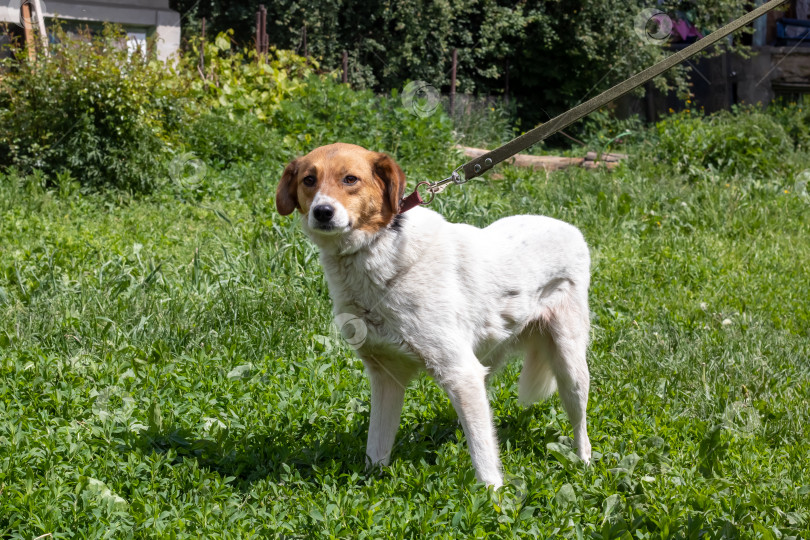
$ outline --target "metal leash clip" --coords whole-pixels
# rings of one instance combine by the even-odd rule
[[[427,187],[427,192],[430,193],[430,197],[419,204],[423,205],[427,205],[431,203],[435,196],[435,195],[440,193],[451,183],[459,185],[466,183],[467,180],[459,173],[463,166],[460,166],[452,172],[450,176],[442,180],[434,182],[424,181],[418,183],[415,189],[418,191],[421,186],[426,185]]]

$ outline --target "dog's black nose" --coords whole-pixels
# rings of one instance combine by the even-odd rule
[[[313,207],[312,211],[314,216],[317,221],[322,223],[326,223],[330,221],[334,215],[334,207],[330,205],[319,205],[314,207]]]

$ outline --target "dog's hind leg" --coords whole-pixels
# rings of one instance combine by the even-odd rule
[[[558,385],[562,404],[573,427],[574,438],[578,454],[586,463],[590,462],[591,446],[587,432],[586,412],[588,400],[590,378],[586,358],[586,353],[589,336],[589,314],[586,301],[581,303],[573,299],[556,308],[550,318],[548,328],[555,350],[552,358],[551,367]]]
[[[395,438],[399,425],[406,387],[414,375],[412,370],[403,370],[393,371],[388,369],[384,363],[373,357],[363,359],[370,382],[371,390],[371,404],[369,429],[366,454],[367,458],[367,466],[382,465],[388,465]]]
[[[550,335],[534,329],[523,340],[526,352],[524,363],[519,380],[519,400],[524,406],[528,406],[538,401],[548,398],[556,391],[557,385],[552,366],[557,349]]]

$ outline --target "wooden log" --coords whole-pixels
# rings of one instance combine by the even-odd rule
[[[504,101],[507,106],[509,105],[509,61],[507,60],[505,64],[505,80],[504,97]]]
[[[206,19],[205,17],[202,17],[201,24],[202,22],[201,31],[200,50],[200,54],[198,70],[202,76],[203,80],[205,79],[204,74],[205,62],[204,53],[205,41]]]
[[[596,161],[617,162],[627,158],[628,156],[627,154],[615,153],[605,153],[600,156],[595,152],[590,151],[586,153],[585,159],[589,161]]]
[[[269,47],[268,36],[266,31],[267,25],[267,10],[263,4],[259,6],[260,10],[261,18],[260,26],[261,26],[260,42],[261,54],[267,56]],[[261,61],[266,62],[266,57]]]
[[[590,152],[585,157],[539,156],[522,154],[518,154],[503,162],[505,163],[520,167],[525,167],[537,170],[541,169],[547,171],[558,170],[573,166],[578,166],[589,169],[593,169],[604,166],[610,170],[618,166],[619,160],[628,157],[624,154],[606,154],[611,158],[600,161],[596,161],[596,153]],[[460,146],[456,146],[463,152],[466,157],[476,158],[485,154],[490,151],[486,149]]]
[[[262,50],[262,45],[261,22],[261,11],[257,9],[256,16],[256,21],[255,44],[257,58],[260,62],[260,57]]]
[[[264,55],[269,55],[269,36],[267,33],[267,11],[263,4],[261,5],[262,19],[262,51]]]
[[[343,50],[342,55],[342,84],[348,84],[348,52],[345,50]]]
[[[599,168],[606,168],[609,170],[616,168],[619,164],[619,162],[595,161],[589,161],[585,160],[581,165],[583,168],[591,170]]]

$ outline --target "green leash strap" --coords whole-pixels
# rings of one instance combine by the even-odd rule
[[[470,161],[460,167],[464,173],[465,181],[479,176],[497,164],[511,157],[530,146],[565,128],[576,121],[647,82],[712,45],[723,38],[787,1],[788,0],[771,0],[761,6],[674,54],[593,98],[557,116],[500,147]]]

